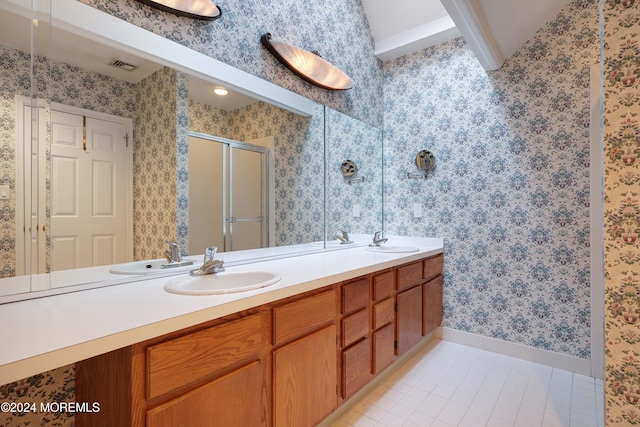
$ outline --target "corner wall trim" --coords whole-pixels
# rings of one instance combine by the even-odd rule
[[[589,360],[545,350],[484,336],[474,334],[449,328],[444,327],[436,330],[436,337],[442,340],[456,343],[521,359],[528,361],[545,365],[583,375],[589,376],[593,376],[591,372],[591,361]]]
[[[504,57],[497,45],[484,17],[477,8],[473,0],[440,0],[465,40],[472,50],[482,66],[486,71],[490,71],[499,69],[504,61]]]

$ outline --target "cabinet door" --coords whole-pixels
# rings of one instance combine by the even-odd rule
[[[423,335],[427,335],[441,325],[443,316],[443,281],[442,276],[439,276],[423,285]]]
[[[274,351],[273,355],[274,407],[274,423],[275,427],[313,426],[336,408],[337,404],[337,363],[336,328],[334,324]]]
[[[378,373],[391,364],[395,356],[395,347],[394,343],[395,339],[395,331],[394,324],[392,323],[372,333],[373,339],[372,349],[373,357],[372,369],[374,375]]]
[[[264,365],[261,361],[257,361],[172,400],[147,412],[147,427],[164,427],[187,426],[191,427],[220,426],[227,426],[250,427],[267,425],[265,405],[263,401],[264,392],[266,388]]]
[[[346,350],[344,350],[342,355],[343,397],[346,399],[350,397],[370,381],[370,346],[369,339],[365,339]]]
[[[417,286],[406,291],[397,294],[397,329],[398,355],[402,355],[420,341],[422,337],[422,286]]]

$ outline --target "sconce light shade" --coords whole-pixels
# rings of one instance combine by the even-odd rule
[[[221,9],[210,0],[137,0],[140,2],[163,11],[194,19],[209,20],[214,20],[220,17],[222,13]]]
[[[322,88],[334,90],[345,90],[353,87],[353,82],[348,75],[329,62],[320,57],[317,53],[308,51],[285,43],[272,40],[270,33],[266,33],[261,38],[262,43],[272,55],[299,77],[308,82]]]

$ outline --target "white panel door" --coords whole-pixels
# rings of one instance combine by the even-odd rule
[[[127,184],[128,178],[126,137],[127,130],[124,124],[56,111],[51,112],[51,265],[52,271],[119,263],[127,261]],[[86,120],[86,142],[83,130],[83,120]]]

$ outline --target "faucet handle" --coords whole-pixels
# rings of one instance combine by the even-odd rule
[[[203,263],[214,260],[217,251],[217,247],[213,246],[214,247],[207,247],[205,250]]]

